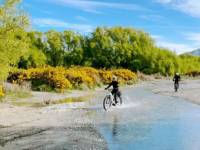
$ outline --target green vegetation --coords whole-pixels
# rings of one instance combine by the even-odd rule
[[[6,0],[0,7],[0,58],[0,78],[1,80],[6,79],[6,78],[11,67],[15,67],[18,62],[20,57],[24,55],[27,52],[28,48],[27,34],[27,32],[25,31],[29,24],[28,19],[23,13],[23,12],[18,9],[17,10],[17,5],[19,2],[19,0]]]
[[[39,108],[39,107],[43,107],[51,105],[62,104],[67,104],[77,102],[84,102],[88,100],[88,96],[86,97],[80,97],[72,98],[68,98],[57,100],[50,100],[50,99],[46,101],[22,101],[16,100],[10,101],[13,105],[18,106],[25,106]]]
[[[19,92],[12,92],[10,91],[6,93],[6,95],[10,100],[14,100],[13,101],[18,99],[19,98],[20,99],[27,98],[31,97],[31,93],[29,92],[23,92],[25,91]]]
[[[150,35],[142,31],[133,28],[115,27],[109,28],[103,27],[99,27],[94,31],[88,35],[84,35],[71,31],[66,31],[60,32],[52,30],[44,33],[42,32],[27,30],[29,26],[29,19],[23,11],[19,9],[18,5],[20,5],[20,0],[4,0],[0,7],[0,69],[0,82],[7,78],[11,68],[21,68],[25,69],[46,66],[60,66],[64,67],[79,66],[86,66],[103,69],[110,69],[125,68],[134,71],[140,71],[147,74],[152,74],[159,73],[163,75],[172,75],[177,71],[183,74],[186,74],[192,72],[200,72],[200,58],[188,55],[183,55],[179,56],[175,53],[165,49],[157,47]],[[44,89],[49,87],[40,87]]]

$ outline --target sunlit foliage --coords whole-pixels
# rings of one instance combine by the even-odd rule
[[[136,81],[137,79],[136,74],[126,69],[122,69],[109,71],[105,70],[97,70],[93,68],[89,67],[74,67],[66,69],[67,68],[61,67],[46,67],[44,68],[33,68],[26,70],[22,70],[22,69],[11,72],[8,78],[8,81],[15,83],[21,84],[25,81],[36,81],[34,80],[41,81],[41,83],[43,83],[47,84],[53,88],[58,89],[62,91],[65,89],[76,89],[83,85],[87,87],[88,88],[92,88],[97,86],[97,85],[111,82],[112,78],[113,75],[117,76],[119,80],[120,83],[124,84],[129,83],[132,81]]]
[[[17,10],[17,5],[19,2],[19,0],[4,0],[0,7],[0,69],[0,80],[2,80],[6,78],[7,74],[10,69],[10,66],[16,66],[19,59],[22,56],[27,52],[28,44],[27,37],[26,39],[27,33],[25,30],[28,26],[29,22],[28,19],[24,13],[18,9]]]
[[[182,74],[187,74],[193,72],[200,72],[200,58],[189,55],[178,55],[175,53],[166,49],[157,47],[154,41],[149,34],[137,29],[124,27],[113,27],[109,28],[105,27],[98,27],[91,34],[84,35],[71,31],[66,31],[60,32],[53,30],[42,32],[28,30],[29,24],[29,19],[25,13],[17,6],[20,5],[20,0],[5,0],[1,3],[0,10],[0,81],[5,80],[8,75],[8,72],[13,68],[21,68],[25,69],[34,68],[40,68],[47,65],[50,66],[59,67],[84,66],[107,70],[110,69],[119,69],[124,68],[135,72],[138,71],[148,74],[154,74],[159,73],[163,75],[172,75],[176,72],[180,72]],[[64,83],[58,83],[59,78],[62,76],[55,72],[54,79],[51,80],[51,85],[60,88],[70,87],[70,83],[74,88],[78,82],[74,82],[74,78],[80,82],[88,83],[87,84],[90,88],[99,82],[94,80],[96,76],[102,76],[101,82],[107,83],[111,77],[111,72],[98,71],[96,74],[93,69],[92,76],[86,78],[87,71],[82,72],[81,67],[77,71],[74,67],[73,70],[68,69],[65,73],[67,77],[66,83],[63,77]],[[121,70],[120,76],[125,78],[126,74]],[[92,70],[88,69],[88,73]],[[85,75],[83,79],[81,75]]]

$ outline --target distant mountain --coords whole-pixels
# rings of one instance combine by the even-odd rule
[[[196,56],[200,56],[200,48],[198,49],[197,49],[193,51],[186,53],[189,54]]]

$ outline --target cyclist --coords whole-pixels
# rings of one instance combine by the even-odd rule
[[[181,78],[179,73],[175,73],[173,80],[174,81],[174,85],[178,84],[179,87],[179,82]]]
[[[118,83],[119,84],[117,80],[117,77],[115,76],[113,76],[112,81],[105,89],[106,90],[110,87],[112,86],[113,88],[111,92],[114,97],[114,102],[116,103],[112,104],[115,106],[117,103],[117,94],[121,95],[120,94],[119,89]]]

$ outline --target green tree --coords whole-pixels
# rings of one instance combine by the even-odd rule
[[[19,62],[18,65],[19,68],[25,68],[38,67],[42,66],[46,64],[46,56],[43,51],[44,51],[45,47],[44,43],[43,42],[43,34],[40,32],[28,32],[27,38],[29,39],[29,48],[27,54],[21,57]]]
[[[76,65],[81,65],[83,62],[83,51],[84,41],[84,37],[71,31],[64,31],[63,36],[65,44],[65,51],[64,64],[65,66]]]
[[[65,55],[64,49],[64,45],[63,38],[61,33],[53,30],[51,30],[46,33],[45,32],[46,38],[47,40],[45,44],[46,46],[45,53],[47,57],[48,64],[52,65],[53,66],[60,66],[64,64],[64,53]]]
[[[1,80],[5,79],[9,71],[12,66],[16,66],[21,56],[23,56],[27,51],[27,49],[29,45],[27,39],[27,34],[25,30],[28,26],[29,25],[29,21],[25,14],[20,10],[19,10],[17,6],[19,5],[20,1],[18,0],[4,0],[0,7],[0,23],[1,21],[0,28],[0,76],[0,80]]]

